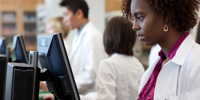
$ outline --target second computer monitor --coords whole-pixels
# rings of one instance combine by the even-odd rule
[[[51,92],[56,98],[66,100],[80,100],[80,99],[75,82],[71,68],[64,45],[61,34],[59,33],[55,33],[57,34],[44,34],[40,35],[37,37],[38,43],[38,47],[39,57],[40,63],[42,68],[46,68],[47,70],[48,78],[46,81],[48,88],[49,92]]]
[[[24,41],[22,35],[16,35],[18,36],[14,36],[13,39],[13,50],[16,58],[15,62],[25,63],[28,64],[28,57],[25,47]]]
[[[5,54],[6,56],[6,45],[7,47],[6,39],[3,37],[1,37],[0,40],[0,54]]]

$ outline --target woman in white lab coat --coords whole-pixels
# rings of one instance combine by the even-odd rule
[[[156,62],[150,66],[142,77],[139,90],[139,95],[138,100],[200,100],[200,71],[200,61],[199,63],[200,55],[200,47],[192,38],[188,31],[196,25],[198,16],[196,11],[199,10],[200,0],[124,0],[122,8],[124,15],[127,19],[130,18],[134,19],[133,29],[136,30],[140,40],[147,46],[151,46],[157,44],[161,47],[161,51],[159,53],[160,58],[154,60],[158,62]]]
[[[131,28],[133,24],[129,21],[126,22],[124,18],[120,17],[113,17],[107,24],[106,28],[104,32],[104,39],[103,37],[105,50],[110,57],[102,61],[101,62],[99,66],[96,82],[96,89],[97,95],[96,100],[136,100],[138,92],[140,80],[141,77],[144,72],[144,70],[143,66],[139,60],[134,56],[133,51],[132,49],[135,43],[136,38],[136,34],[135,33]]]

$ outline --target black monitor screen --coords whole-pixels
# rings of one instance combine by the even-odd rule
[[[6,45],[6,39],[2,37],[1,39],[0,37],[0,54],[6,54],[6,47],[7,43]]]
[[[16,58],[15,62],[25,63],[28,64],[28,57],[25,47],[23,37],[20,35],[16,35],[18,36],[14,36],[13,39],[13,50]]]
[[[48,78],[46,81],[49,92],[51,92],[56,98],[66,100],[80,100],[80,99],[75,82],[71,68],[66,51],[62,38],[61,33],[56,33],[52,34],[45,34],[39,35],[37,39],[38,41],[38,47],[39,57],[40,63],[42,68],[46,68],[47,70]]]

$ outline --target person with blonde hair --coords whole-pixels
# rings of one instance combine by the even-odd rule
[[[68,57],[69,55],[71,50],[71,46],[67,41],[67,37],[69,32],[69,28],[67,27],[63,21],[63,17],[57,17],[53,18],[49,20],[48,21],[46,27],[46,33],[56,33],[60,32],[62,34],[64,45],[65,43],[65,47],[67,51]]]
[[[63,22],[63,17],[56,17],[54,18],[53,18],[49,20],[48,21],[46,27],[46,33],[56,33],[60,32],[62,35],[63,40],[68,56],[69,56],[71,50],[71,46],[67,41],[66,42],[69,31],[69,27],[68,29],[65,24]],[[42,82],[40,82],[40,88],[44,90],[44,91],[48,91],[46,84]]]

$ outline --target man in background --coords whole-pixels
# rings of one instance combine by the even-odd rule
[[[103,40],[102,35],[97,28],[93,25],[91,21],[88,20],[88,13],[89,9],[87,3],[83,0],[65,0],[61,1],[60,5],[62,8],[63,13],[64,17],[63,21],[69,29],[73,30],[74,29],[78,29],[78,33],[75,36],[73,40],[72,45],[71,53],[69,58],[73,72],[78,90],[80,94],[85,94],[93,90],[94,82],[95,82],[96,74],[100,61],[106,58],[106,54],[104,50],[103,44]]]

